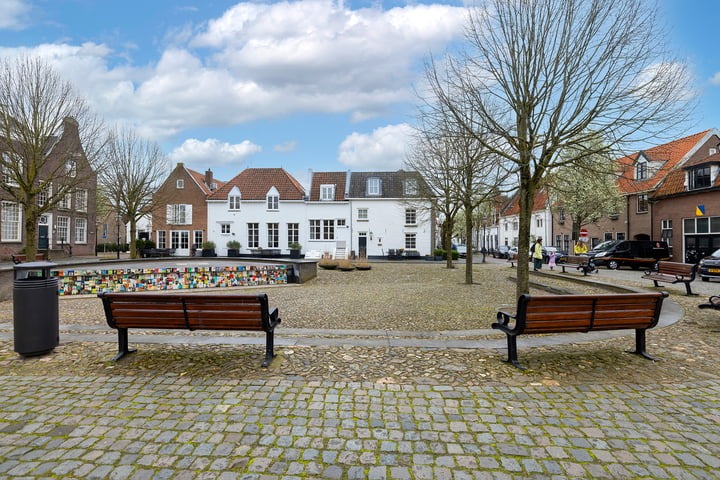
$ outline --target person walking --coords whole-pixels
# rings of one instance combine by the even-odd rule
[[[532,248],[532,254],[534,269],[534,271],[539,271],[542,267],[543,256],[542,253],[542,238],[538,237],[535,243]]]
[[[555,251],[551,251],[549,257],[548,261],[548,265],[551,271],[554,269],[552,268],[556,266],[556,255]]]

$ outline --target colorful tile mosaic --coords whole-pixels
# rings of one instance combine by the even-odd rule
[[[283,284],[287,283],[287,265],[262,265],[256,266],[209,267],[111,269],[91,270],[56,270],[51,273],[58,278],[60,295],[73,295],[96,294],[102,292],[131,292],[188,289]]]

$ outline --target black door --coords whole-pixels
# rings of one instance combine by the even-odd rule
[[[359,256],[362,257],[366,257],[367,255],[367,237],[365,236],[359,236],[358,238]]]
[[[48,225],[39,225],[38,228],[38,247],[37,245],[38,250],[46,250],[49,248]]]

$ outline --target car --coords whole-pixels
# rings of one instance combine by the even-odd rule
[[[595,266],[601,266],[605,265],[609,269],[613,270],[623,266],[629,266],[634,269],[653,269],[657,261],[666,261],[670,259],[668,246],[666,242],[662,241],[640,240],[616,240],[603,242],[592,249],[587,253],[592,259]]]
[[[702,258],[699,263],[698,273],[703,281],[708,281],[711,279],[720,279],[720,249],[718,249],[709,256]]]
[[[464,245],[458,245],[453,249],[456,249],[460,258],[465,258],[467,254],[467,247]]]
[[[561,251],[559,247],[551,246],[543,246],[542,249],[543,263],[547,264],[549,261],[550,254],[554,252],[556,256],[556,264],[563,263],[566,259],[567,253]],[[529,260],[532,261],[532,246],[530,246]]]
[[[508,252],[510,248],[509,246],[505,245],[499,245],[492,253],[493,258],[508,258]]]

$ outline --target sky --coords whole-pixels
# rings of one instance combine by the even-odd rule
[[[282,167],[307,186],[310,171],[384,171],[401,169],[418,106],[417,90],[428,55],[439,55],[461,42],[466,11],[461,1],[306,0],[241,2],[226,0],[0,0],[0,59],[24,55],[44,57],[83,96],[106,123],[133,126],[142,137],[158,143],[174,165],[179,162],[196,171],[212,170],[216,179],[228,181],[247,167]],[[658,0],[660,21],[667,25],[669,45],[677,56],[688,60],[698,96],[698,107],[687,134],[720,127],[720,50],[715,36],[720,0]]]

